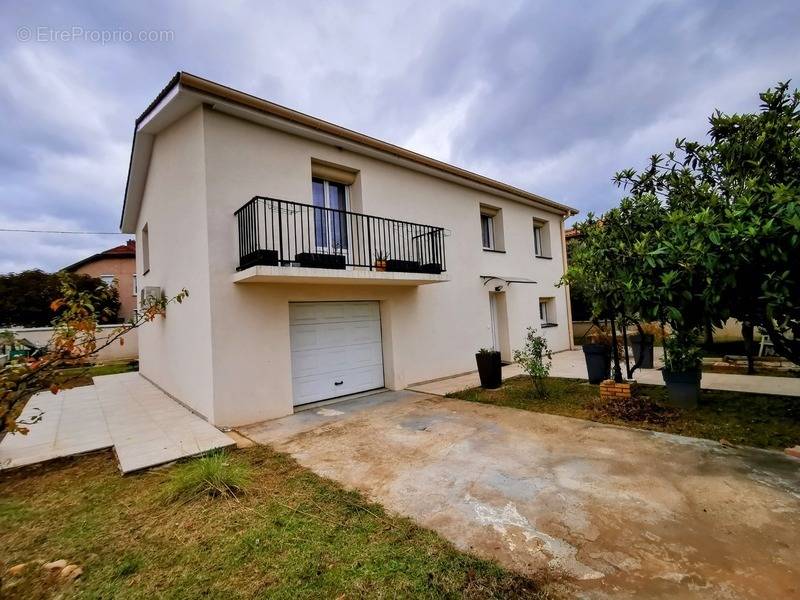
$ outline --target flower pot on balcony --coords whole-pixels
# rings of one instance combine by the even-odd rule
[[[416,261],[402,260],[390,259],[386,261],[386,270],[390,272],[408,272],[415,273],[420,271],[420,263]]]
[[[342,254],[312,253],[303,252],[305,253],[299,253],[295,256],[295,260],[301,267],[314,268],[337,269],[346,269],[346,257]]]
[[[681,372],[670,372],[665,369],[661,371],[667,389],[669,405],[678,408],[696,408],[700,392],[700,384],[702,375],[702,371],[698,368],[693,370]]]
[[[268,266],[278,266],[278,252],[275,250],[257,250],[240,257],[239,270],[247,269],[253,266],[261,265]]]
[[[630,337],[630,341],[634,359],[639,365],[640,368],[652,369],[654,365],[654,336],[650,334],[645,334],[642,336],[635,334]]]
[[[387,261],[385,260],[376,260],[374,264],[374,267],[375,271],[384,272],[387,270]]]
[[[611,369],[611,348],[608,344],[593,343],[582,345],[582,348],[586,362],[588,381],[592,384],[598,384],[609,378]]]
[[[481,386],[486,389],[495,389],[500,387],[502,383],[502,370],[501,355],[499,351],[489,351],[483,350],[475,354]]]
[[[441,274],[442,270],[442,266],[441,263],[427,263],[420,266],[419,272],[423,273],[432,274]]]

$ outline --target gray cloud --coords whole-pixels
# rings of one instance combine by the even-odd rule
[[[0,139],[0,227],[116,231],[122,202],[133,120],[177,70],[183,69],[548,196],[588,211],[606,209],[620,194],[609,182],[616,169],[641,165],[650,153],[667,150],[676,136],[702,137],[714,107],[730,112],[755,109],[757,92],[780,80],[798,77],[800,5],[796,2],[686,1],[508,2],[391,3],[359,2],[187,2],[158,3],[82,2],[68,8],[62,3],[4,3],[0,11]],[[124,240],[125,236],[50,236],[0,232],[0,272],[36,266],[52,270]],[[20,42],[17,35],[19,27],[97,30],[171,30],[174,39],[163,43]]]

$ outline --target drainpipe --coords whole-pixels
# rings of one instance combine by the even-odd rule
[[[572,320],[571,301],[569,284],[564,286],[566,305],[566,311],[568,331],[568,346],[570,350],[574,349],[573,321]],[[567,267],[567,257],[565,233],[565,221],[571,215],[567,214],[562,217],[560,225],[560,231],[562,255],[562,275],[566,273]]]

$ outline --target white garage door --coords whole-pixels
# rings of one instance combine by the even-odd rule
[[[384,386],[379,306],[377,302],[316,302],[312,303],[290,303],[290,331],[292,362],[293,398],[295,406],[377,388]]]

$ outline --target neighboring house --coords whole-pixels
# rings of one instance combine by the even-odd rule
[[[128,240],[125,244],[111,248],[88,257],[64,268],[63,270],[76,273],[85,274],[101,279],[108,284],[113,286],[116,281],[120,303],[119,317],[126,321],[132,317],[137,306],[136,257],[136,240]]]
[[[564,219],[577,211],[559,203],[197,77],[179,72],[136,122],[121,228],[138,238],[137,270],[142,294],[163,293],[170,297],[185,286],[191,295],[182,305],[168,308],[167,317],[140,329],[140,373],[216,425],[232,426],[288,415],[301,405],[378,388],[403,389],[410,384],[476,370],[474,353],[481,347],[497,347],[506,361],[523,345],[528,325],[541,330],[555,351],[569,349],[571,339],[567,289],[555,286],[565,268]]]

